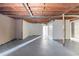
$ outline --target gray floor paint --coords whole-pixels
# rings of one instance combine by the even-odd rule
[[[29,44],[24,46],[24,47],[21,48],[7,55],[8,56],[72,56],[76,55],[76,54],[69,50],[64,47],[60,44],[55,41],[51,40],[47,40],[43,39],[39,38],[41,39],[36,40]]]
[[[17,46],[18,45],[19,45],[26,42],[35,38],[39,36],[40,35],[34,35],[32,36],[28,36],[26,39],[22,40],[17,40],[11,41],[5,44],[1,45],[0,46],[0,55],[3,51],[4,52]]]
[[[79,55],[79,42],[77,42],[70,40],[71,41],[67,41],[65,44],[65,47],[70,50],[74,52],[78,55]]]
[[[78,42],[71,41],[67,41],[65,45],[66,46],[64,46],[56,41],[52,40],[40,39],[42,38],[38,39],[34,41],[33,42],[28,44],[27,46],[27,44],[24,46],[18,49],[13,52],[11,52],[5,55],[8,56],[75,56],[79,55],[79,50],[78,52],[79,44]],[[21,44],[27,43],[28,41],[33,39],[39,36],[30,36],[24,40],[16,40],[5,44],[0,46],[0,53],[7,51],[10,49],[14,48]]]
[[[79,42],[74,41],[72,40],[68,40],[68,38],[65,42],[65,43],[64,47],[69,50],[72,51],[77,54],[78,57],[79,55]],[[61,44],[62,44],[62,40],[54,40],[56,41]]]

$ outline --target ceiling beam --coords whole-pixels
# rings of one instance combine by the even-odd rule
[[[79,18],[79,15],[65,15],[65,17],[75,17]]]
[[[72,18],[74,19],[69,19],[70,21],[79,20],[79,18]]]
[[[27,9],[31,17],[32,15],[33,17],[33,14],[28,4],[29,3],[23,3],[24,9],[25,7],[26,11]]]
[[[77,5],[72,6],[72,8],[70,8],[63,13],[64,14],[66,14],[77,7],[78,5],[79,7],[79,4],[75,4]]]
[[[49,18],[51,16],[34,16],[30,17],[32,16],[20,15],[8,15],[6,16],[15,17],[19,17],[30,18]]]
[[[53,17],[51,15],[51,18],[60,17],[62,16],[62,14],[66,14],[70,11],[74,9],[78,6],[79,6],[79,4],[76,5],[71,8],[69,8],[69,9],[62,13],[61,12],[61,15]]]
[[[50,16],[34,16],[30,17],[32,16],[28,16],[24,15],[26,16],[22,15],[24,16],[20,15],[8,15],[6,16],[15,17],[26,18],[46,18],[50,19],[48,18],[53,19],[54,19],[58,17],[63,17],[61,15],[59,16],[53,16],[50,18]],[[79,15],[65,15],[65,17],[75,17],[79,18]]]

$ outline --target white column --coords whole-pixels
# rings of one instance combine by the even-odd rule
[[[19,20],[21,19],[17,20],[16,21],[16,38],[19,39],[23,39],[22,34],[23,36],[23,31],[22,33],[23,27],[23,20]]]
[[[42,39],[48,39],[48,25],[44,24],[43,25],[42,35]]]
[[[53,19],[50,23],[49,21],[48,28],[48,35],[50,36],[48,36],[50,40],[53,40]]]

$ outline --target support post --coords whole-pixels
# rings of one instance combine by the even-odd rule
[[[66,39],[66,21],[63,13],[62,17],[63,15],[63,26],[64,32],[63,30],[64,36],[63,41],[63,45],[65,45]]]
[[[42,39],[47,40],[48,38],[48,25],[47,24],[43,24],[42,36]]]

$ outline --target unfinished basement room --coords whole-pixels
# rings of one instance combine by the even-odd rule
[[[79,3],[0,3],[0,56],[79,56],[79,49],[78,51],[79,47]]]

